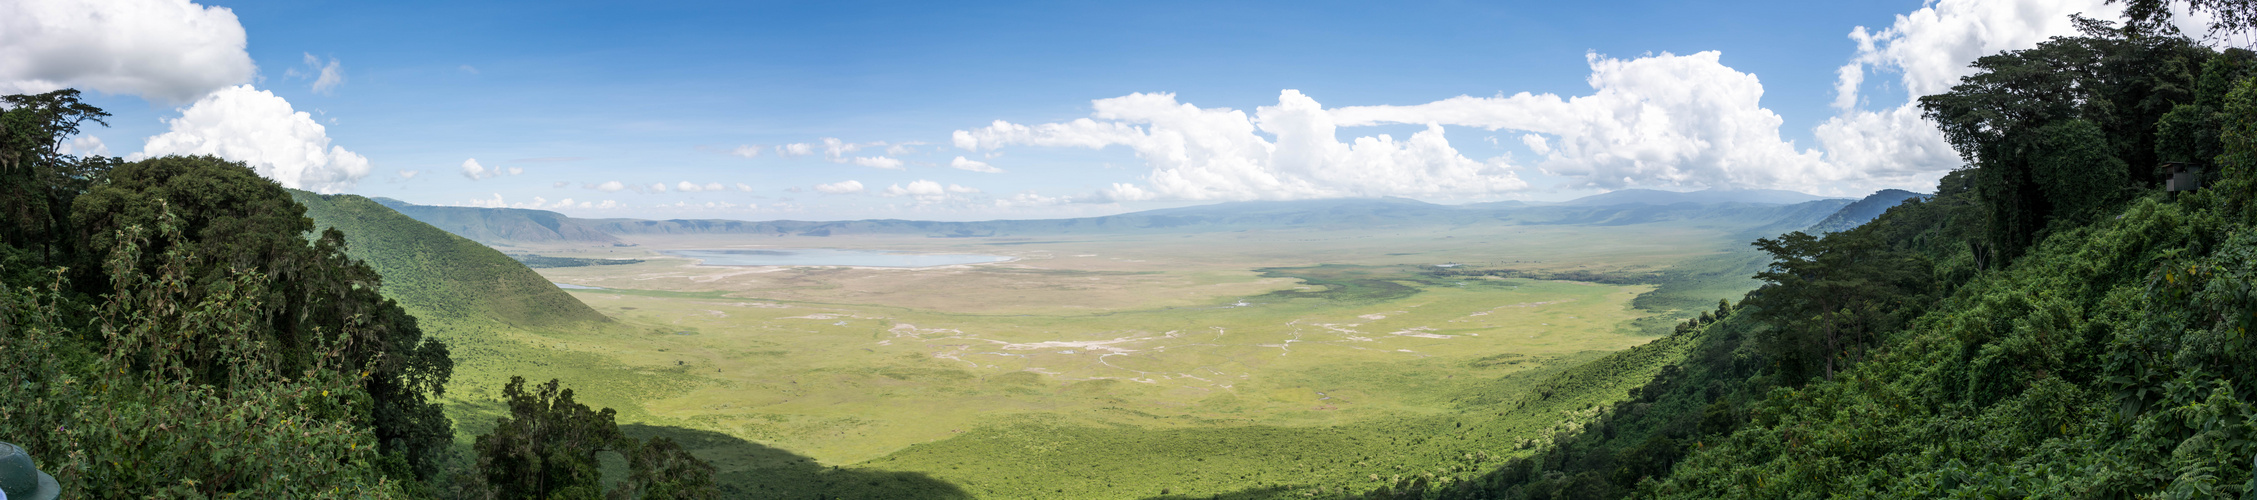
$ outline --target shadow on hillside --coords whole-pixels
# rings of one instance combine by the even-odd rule
[[[822,466],[810,458],[715,432],[675,427],[626,424],[619,427],[628,436],[639,439],[661,436],[669,438],[716,467],[716,479],[722,490],[722,498],[798,499],[968,499],[973,497],[956,486],[919,473],[870,470]]]
[[[1243,490],[1229,493],[1198,495],[1166,495],[1147,497],[1143,500],[1246,500],[1269,499],[1285,497],[1288,493],[1307,489],[1285,486],[1272,486]]]

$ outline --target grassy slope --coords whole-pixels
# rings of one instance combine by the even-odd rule
[[[347,234],[348,255],[366,262],[384,276],[384,293],[421,318],[485,318],[516,327],[545,327],[608,319],[554,286],[543,277],[500,252],[407,217],[366,198],[352,195],[322,195],[292,190],[293,198],[307,207],[308,215],[322,228],[337,228]]]

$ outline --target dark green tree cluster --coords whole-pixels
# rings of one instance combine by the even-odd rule
[[[671,440],[660,436],[641,443],[620,433],[612,409],[592,410],[574,400],[573,392],[554,380],[527,390],[525,379],[515,376],[505,387],[503,396],[510,409],[510,417],[498,419],[493,433],[478,437],[474,446],[479,474],[465,486],[471,498],[528,499],[605,499],[599,457],[608,452],[625,458],[631,471],[629,477],[609,490],[608,499],[656,498],[711,499],[718,496],[711,466],[695,458]]]
[[[381,293],[382,276],[346,254],[345,235],[334,229],[319,232],[286,190],[239,163],[208,157],[164,157],[133,162],[62,154],[61,145],[86,122],[100,124],[107,114],[80,101],[74,89],[0,99],[0,276],[0,438],[27,446],[73,495],[92,498],[317,497],[422,497],[479,490],[430,487],[494,476],[461,466],[450,423],[437,402],[454,367],[446,344],[424,336],[415,319]],[[605,412],[601,427],[607,449],[625,453],[635,472],[611,498],[693,498],[711,495],[711,469],[670,442],[636,444],[619,436]],[[536,432],[530,445],[482,453],[503,463],[570,437]],[[593,470],[569,468],[510,471],[508,477],[539,482],[551,472]],[[565,473],[549,484],[572,484],[583,477]],[[550,498],[507,494],[499,498]]]
[[[1922,108],[1972,168],[1972,186],[1987,212],[1987,238],[1973,241],[1979,266],[2018,256],[2052,224],[2079,225],[2162,178],[2161,160],[2205,163],[2216,154],[2217,110],[2229,83],[2246,77],[2250,55],[2245,51],[2216,52],[2181,37],[2081,17],[2076,19],[2086,36],[2054,38],[2035,48],[1982,57],[1973,64],[1980,72],[1964,79],[1949,92],[1920,98]]]

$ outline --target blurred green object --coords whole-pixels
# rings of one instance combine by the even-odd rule
[[[53,477],[36,469],[29,454],[20,447],[11,443],[0,442],[0,498],[15,500],[52,500],[58,498],[60,491],[59,485]]]

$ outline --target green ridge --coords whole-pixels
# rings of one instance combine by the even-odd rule
[[[321,228],[337,228],[346,234],[348,256],[362,260],[384,277],[383,293],[423,320],[455,320],[483,318],[518,327],[554,326],[582,322],[605,322],[610,320],[564,292],[521,263],[496,250],[416,220],[372,200],[356,195],[323,195],[291,189],[292,198],[307,208],[306,214]]]

